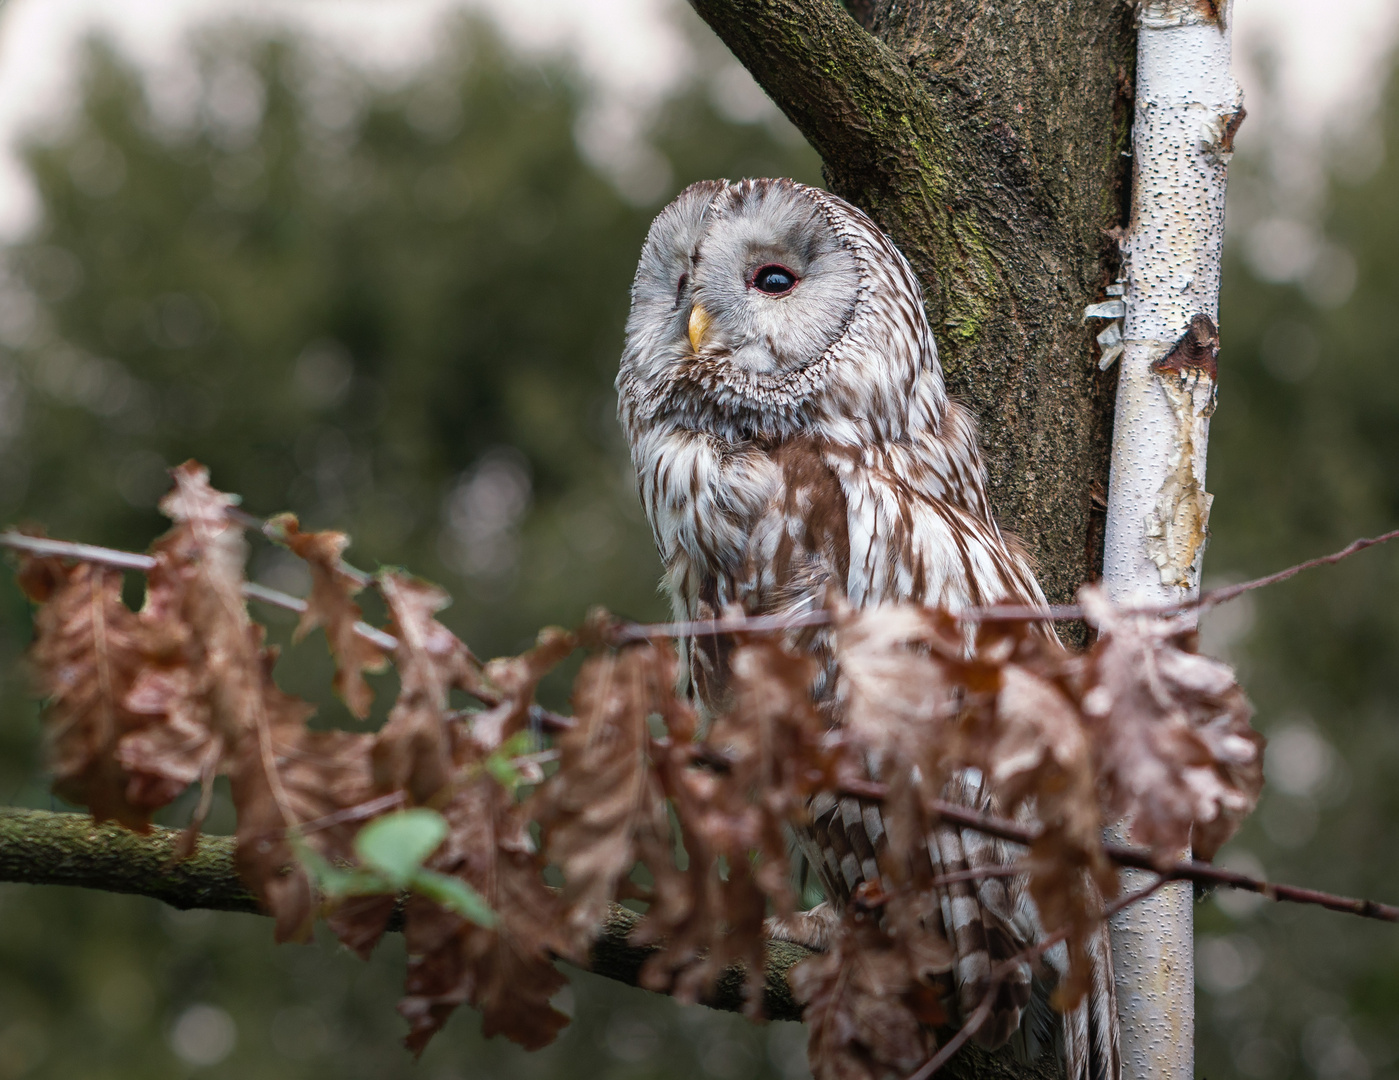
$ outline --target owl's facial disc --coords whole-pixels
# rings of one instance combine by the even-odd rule
[[[860,267],[815,200],[803,190],[789,186],[758,182],[732,185],[715,195],[690,260],[690,277],[684,290],[691,304],[687,331],[692,357],[739,392],[746,386],[774,387],[786,377],[811,365],[841,336],[854,309],[860,286]]]
[[[864,294],[868,272],[861,246],[845,235],[843,220],[821,193],[785,180],[705,181],[686,189],[653,223],[638,265],[618,386],[624,411],[630,415],[673,413],[689,425],[724,435],[785,430],[823,393],[826,382],[807,373],[825,357],[835,355]]]

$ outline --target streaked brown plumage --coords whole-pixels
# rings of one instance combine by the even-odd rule
[[[679,619],[712,618],[735,606],[750,614],[794,614],[821,606],[831,590],[858,608],[905,600],[956,609],[997,602],[1045,603],[1024,551],[1000,531],[989,507],[973,420],[947,395],[916,277],[893,243],[859,210],[826,192],[785,180],[709,181],[689,187],[655,220],[636,276],[618,385],[620,417],[631,446],[641,497],[665,566],[667,587]],[[940,895],[944,926],[957,951],[956,994],[964,1015],[980,1003],[991,967],[1019,952],[1040,931],[1022,880],[991,878],[946,886]],[[813,803],[814,825],[806,846],[831,902],[841,905],[859,882],[877,876],[874,855],[883,831],[877,808],[830,796]],[[1087,1005],[1065,1020],[1063,1036],[1072,1077],[1116,1078],[1116,1026],[1110,965],[1106,962]],[[938,872],[1015,861],[1005,843],[947,826],[928,838],[928,856]],[[722,708],[727,681],[726,641],[692,639],[684,656],[693,693],[709,708]],[[991,1021],[978,1037],[990,1046],[1003,1042],[1018,1028],[1030,997],[1031,968],[1026,964],[1002,986]],[[800,635],[798,644],[826,662],[813,693],[839,723],[841,689],[824,630]],[[947,795],[979,809],[993,805],[975,773],[955,778]]]

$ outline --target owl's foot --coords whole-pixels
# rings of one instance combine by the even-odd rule
[[[840,920],[840,916],[828,902],[822,902],[808,911],[796,913],[790,916],[773,917],[766,920],[764,924],[765,933],[769,940],[789,942],[816,951],[828,951],[831,939]]]

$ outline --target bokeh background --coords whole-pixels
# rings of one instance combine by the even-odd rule
[[[0,521],[42,521],[54,535],[141,549],[163,525],[154,508],[169,466],[194,455],[258,514],[291,508],[310,526],[349,530],[357,564],[399,563],[446,585],[457,599],[446,620],[483,655],[517,651],[547,622],[574,623],[592,602],[638,618],[662,616],[656,560],[634,496],[611,389],[635,257],[651,217],[685,183],[708,176],[787,175],[819,183],[818,160],[694,16],[667,0],[558,0],[530,5],[396,1],[241,5],[145,0],[115,7],[69,0],[13,0],[0,20],[0,220]],[[1278,0],[1240,0],[1236,26],[1250,103],[1230,190],[1221,387],[1209,463],[1215,506],[1207,573],[1214,583],[1249,577],[1399,524],[1399,82],[1390,78],[1394,15],[1378,2],[1307,12]],[[480,1036],[476,1017],[462,1009],[415,1067],[398,1043],[402,945],[391,939],[367,965],[331,945],[274,947],[260,918],[173,910],[136,898],[0,885],[0,1080],[222,1077],[620,1077],[805,1077],[802,1028],[763,1026],[579,975],[570,994],[575,1021],[556,1046],[535,1055]],[[1271,741],[1268,792],[1224,862],[1270,876],[1386,900],[1399,895],[1399,553],[1381,549],[1220,609],[1204,626],[1207,648],[1238,663]],[[1205,1077],[1368,1079],[1399,1074],[1399,937],[1384,925],[1221,894],[1198,907],[1199,1073]],[[0,585],[0,799],[50,807],[20,663],[30,612],[16,589]],[[335,722],[350,721],[325,691],[329,665],[318,635],[285,653],[278,676]],[[252,575],[291,592],[306,587],[295,562],[257,547]],[[266,611],[275,638],[285,641],[290,623]]]

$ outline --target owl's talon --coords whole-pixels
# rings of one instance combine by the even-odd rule
[[[828,902],[823,902],[805,912],[799,912],[789,916],[775,916],[764,921],[765,936],[770,940],[787,942],[820,952],[827,951],[840,918]]]

